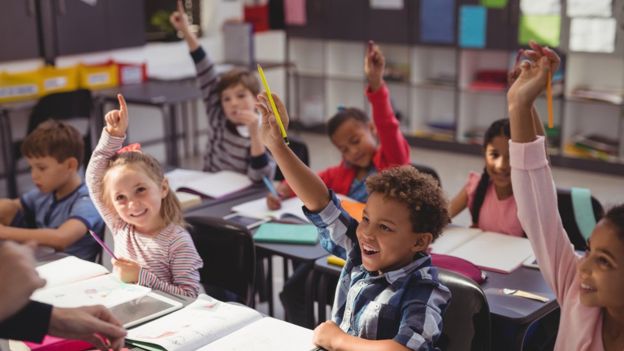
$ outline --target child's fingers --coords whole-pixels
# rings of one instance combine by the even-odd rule
[[[181,15],[185,13],[185,10],[183,2],[180,0],[178,0],[177,3],[177,10],[180,14]]]
[[[117,96],[120,107],[120,111],[122,115],[127,115],[127,105],[125,99],[122,94],[118,94]]]

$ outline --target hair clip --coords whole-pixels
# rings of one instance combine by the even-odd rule
[[[121,148],[115,153],[120,154],[127,152],[137,152],[142,153],[141,146],[139,143],[133,143]]]

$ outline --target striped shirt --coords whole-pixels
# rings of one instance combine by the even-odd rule
[[[141,267],[137,284],[172,294],[193,297],[198,295],[200,287],[199,269],[204,265],[198,254],[190,235],[184,228],[176,224],[170,224],[161,231],[155,235],[146,235],[135,230],[134,226],[127,223],[120,218],[114,210],[109,210],[103,201],[102,186],[103,176],[108,166],[108,161],[122,145],[124,138],[113,137],[104,130],[97,146],[93,153],[86,171],[87,184],[94,204],[113,234],[115,255],[136,261]]]
[[[436,268],[431,266],[431,258],[424,253],[418,254],[414,261],[403,267],[380,275],[366,270],[362,264],[361,253],[356,235],[357,222],[341,209],[340,202],[332,191],[331,200],[323,210],[317,213],[312,213],[303,208],[307,216],[319,229],[322,246],[331,253],[347,260],[341,273],[337,288],[332,311],[332,320],[345,332],[351,335],[372,340],[392,339],[411,350],[435,350],[434,343],[442,332],[442,316],[451,298],[450,291],[438,281]]]
[[[276,165],[267,152],[259,156],[252,157],[250,153],[251,142],[249,138],[239,135],[232,123],[228,121],[222,108],[219,94],[216,89],[219,81],[215,66],[203,49],[201,46],[191,54],[196,67],[198,84],[199,83],[208,119],[208,140],[204,157],[204,171],[213,172],[224,170],[230,170],[245,174],[253,181],[261,181],[263,176],[273,179]]]

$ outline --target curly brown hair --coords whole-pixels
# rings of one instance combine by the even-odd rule
[[[71,125],[57,120],[49,119],[36,127],[23,141],[21,147],[21,154],[28,158],[52,157],[59,163],[64,161],[69,158],[75,158],[78,162],[77,168],[81,167],[84,157],[84,141],[79,131]]]
[[[376,192],[380,193],[389,198],[397,200],[405,204],[410,212],[410,217],[413,233],[431,233],[434,240],[439,236],[443,229],[450,221],[447,202],[442,190],[435,179],[429,175],[418,171],[409,165],[387,169],[375,175],[369,177],[365,183],[369,194]]]

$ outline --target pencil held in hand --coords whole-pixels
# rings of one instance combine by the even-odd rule
[[[269,86],[263,71],[262,67],[258,63],[257,67],[262,83],[267,94],[270,105],[272,110],[274,114],[282,136],[286,144],[289,144],[288,138],[282,121],[275,103]]]
[[[548,128],[551,129],[554,127],[554,120],[553,105],[552,86],[552,82],[551,73],[550,70],[547,74],[547,83],[546,87],[548,118]]]
[[[99,236],[95,233],[93,231],[89,230],[89,232],[91,235],[96,241],[110,256],[116,260],[117,260],[117,258],[114,253],[103,240],[99,238]]]

